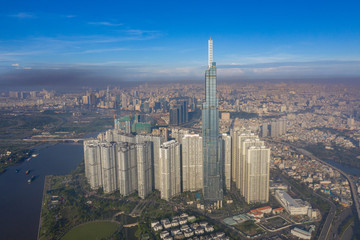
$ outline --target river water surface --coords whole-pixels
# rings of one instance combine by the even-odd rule
[[[330,160],[324,160],[324,161],[341,170],[348,174],[356,176],[360,176],[360,168],[358,168],[347,165]]]
[[[38,156],[17,166],[8,167],[6,172],[0,175],[0,239],[37,239],[37,237],[43,190],[45,175],[64,175],[69,173],[77,167],[83,158],[83,146],[80,144],[59,144],[55,145],[42,145],[34,152],[39,154]],[[27,181],[31,176],[35,176],[34,181],[30,185]],[[30,170],[29,176],[25,174],[26,170]],[[15,170],[19,170],[18,174]]]

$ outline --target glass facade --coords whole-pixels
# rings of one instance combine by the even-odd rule
[[[221,151],[221,147],[218,128],[219,128],[219,119],[218,100],[216,94],[216,63],[214,61],[205,73],[205,85],[206,97],[204,105],[203,103],[202,116],[203,146],[204,171],[203,174],[204,181],[203,194],[205,200],[213,201],[222,200],[223,198],[223,182],[222,178],[223,170],[223,165]]]

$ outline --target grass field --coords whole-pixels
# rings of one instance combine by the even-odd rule
[[[62,239],[63,240],[98,240],[109,237],[115,232],[119,225],[117,223],[108,221],[103,221],[99,222],[92,222],[78,226],[72,229],[67,233],[66,233]]]
[[[259,227],[252,221],[249,220],[237,225],[235,225],[235,228],[239,229],[242,232],[250,236],[252,236],[263,232],[265,230],[263,230]]]

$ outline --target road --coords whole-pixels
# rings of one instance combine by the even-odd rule
[[[335,239],[339,239],[338,233],[347,219],[354,215],[353,214],[352,208],[344,208],[343,211],[337,214],[336,215],[332,223],[332,227],[329,233],[329,236],[332,236],[334,240]],[[352,231],[349,231],[349,233],[351,232],[352,234]]]
[[[341,170],[326,162],[316,157],[311,153],[305,150],[300,148],[296,148],[296,150],[297,150],[303,154],[308,156],[334,169],[335,169],[343,175],[348,181],[349,182],[352,196],[354,205],[357,212],[357,215],[360,222],[360,205],[356,187],[350,176]]]
[[[358,219],[360,220],[360,206],[356,187],[352,180],[350,176],[341,170],[334,166],[316,157],[310,152],[304,149],[300,148],[288,143],[285,143],[268,139],[269,141],[285,145],[288,145],[296,149],[296,150],[304,155],[316,160],[336,170],[341,174],[348,180],[354,204],[354,206],[357,212]],[[333,205],[335,206],[333,202],[319,195],[314,192],[315,194],[323,199],[325,199],[329,202],[331,202],[330,207],[331,205],[331,210],[330,210],[328,215],[321,232],[319,239],[328,239],[333,219],[334,219],[336,206],[334,210]]]
[[[336,167],[320,159],[315,156],[310,152],[304,149],[300,148],[288,143],[285,143],[268,139],[267,140],[269,141],[285,145],[288,145],[296,149],[296,150],[304,155],[305,155],[322,163],[327,166],[336,170],[341,174],[348,180],[350,187],[351,193],[356,211],[357,213],[358,219],[360,222],[360,205],[359,198],[357,192],[356,186],[349,175],[344,172]]]
[[[329,211],[324,224],[321,230],[321,232],[318,239],[329,239],[326,237],[328,237],[331,227],[334,217],[335,217],[336,207],[334,203],[328,199],[320,195],[315,192],[313,192],[313,194],[320,198],[329,203],[330,207],[330,211]],[[286,178],[282,177],[281,177],[283,182],[284,181],[287,184],[292,187],[292,189],[296,191],[298,195],[299,194],[302,195],[303,198],[305,198],[301,192],[289,182]]]
[[[329,203],[331,208],[328,214],[325,222],[321,230],[321,232],[319,236],[319,239],[329,239],[329,235],[331,228],[335,215],[336,211],[336,207],[334,203],[328,199],[320,195],[315,192],[313,192],[313,194],[321,198]]]

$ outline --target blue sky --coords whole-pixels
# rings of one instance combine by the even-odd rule
[[[0,10],[0,74],[5,77],[18,72],[76,70],[96,72],[100,76],[105,75],[124,80],[141,79],[175,79],[202,80],[207,63],[207,40],[211,36],[214,41],[214,59],[217,63],[219,77],[225,79],[315,77],[329,77],[340,76],[355,77],[360,76],[360,1],[255,1],[95,1],[14,1],[3,1]]]

